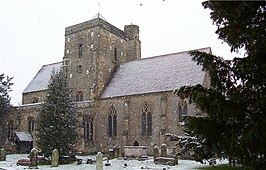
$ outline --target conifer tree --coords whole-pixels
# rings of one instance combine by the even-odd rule
[[[48,86],[47,95],[45,100],[40,110],[37,127],[37,142],[39,146],[43,153],[50,154],[54,149],[58,149],[60,155],[68,155],[72,145],[75,143],[77,135],[76,127],[77,123],[76,114],[77,114],[76,109],[72,101],[71,96],[71,90],[69,87],[68,83],[61,70],[58,72],[53,72],[50,79],[50,83]]]
[[[220,57],[196,51],[191,53],[193,56],[193,60],[203,67],[203,70],[208,71],[211,81],[211,87],[204,87],[201,85],[180,87],[177,95],[185,95],[191,98],[203,112],[207,113],[207,117],[193,117],[187,118],[186,125],[187,129],[204,142],[204,147],[205,153],[198,153],[198,159],[207,159],[215,155],[219,157],[229,158],[230,162],[237,161],[245,166],[257,169],[265,169],[266,144],[265,146],[266,136],[265,130],[266,124],[266,28],[266,1],[258,1],[254,2],[242,1],[235,2],[227,1],[220,2],[216,1],[205,1],[202,6],[211,10],[211,18],[218,28],[216,32],[221,40],[227,43],[231,47],[231,51],[237,51],[243,48],[246,52],[244,58],[235,58],[232,60],[226,60]]]
[[[6,131],[4,125],[7,124],[3,122],[4,118],[3,120],[4,115],[10,113],[11,106],[10,101],[10,97],[8,93],[11,91],[11,86],[14,84],[10,81],[14,78],[6,77],[3,73],[1,74],[0,75],[0,143],[2,143],[2,142],[5,137],[5,133]]]

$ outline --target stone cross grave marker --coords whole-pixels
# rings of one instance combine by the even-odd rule
[[[96,170],[103,170],[103,154],[100,152],[98,152],[96,156]]]
[[[167,155],[167,148],[166,144],[162,144],[161,147],[161,155],[162,157],[166,157]]]
[[[30,160],[30,163],[29,168],[32,169],[38,169],[37,164],[37,160],[38,156],[37,151],[34,147],[30,152],[29,156]]]
[[[59,165],[59,151],[56,149],[54,149],[52,153],[51,163],[51,167],[58,167]]]

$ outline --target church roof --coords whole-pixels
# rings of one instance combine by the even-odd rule
[[[102,98],[106,98],[139,94],[151,93],[156,92],[169,91],[174,90],[184,85],[188,85],[203,84],[204,76],[205,73],[202,70],[201,66],[197,65],[196,62],[192,61],[192,58],[189,54],[189,50],[185,52],[175,53],[138,60],[122,64],[118,68],[109,84],[106,88],[101,97]],[[211,49],[209,48],[198,49],[204,52],[211,53]]]
[[[48,86],[51,74],[54,69],[56,72],[57,70],[58,72],[62,65],[62,62],[59,62],[51,64],[47,65],[44,65],[38,72],[32,80],[24,90],[22,93],[26,93],[39,91],[46,90]]]
[[[18,141],[29,142],[33,141],[31,134],[28,132],[15,132],[15,134],[17,138]]]

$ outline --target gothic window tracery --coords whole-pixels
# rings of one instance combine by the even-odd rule
[[[38,103],[38,99],[39,98],[36,97],[32,98],[32,103]]]
[[[148,103],[146,102],[145,101],[141,109],[141,128],[142,136],[152,136],[152,110],[150,106],[150,105],[146,104]]]
[[[108,111],[108,135],[109,137],[113,137],[117,136],[117,115],[116,110],[113,105],[110,105]]]
[[[84,129],[84,136],[86,137],[84,137],[86,140],[91,142],[92,140],[93,142],[93,133],[94,135],[93,131],[93,127],[94,125],[93,121],[93,117],[86,117],[84,123],[85,128]]]
[[[31,133],[34,131],[35,123],[34,118],[32,117],[28,117],[28,132]]]
[[[76,93],[76,97],[75,101],[78,102],[83,101],[83,91],[79,91],[77,92]]]

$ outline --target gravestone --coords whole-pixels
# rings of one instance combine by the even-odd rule
[[[116,146],[113,147],[113,151],[114,155],[113,153],[115,159],[116,158],[118,157],[118,147]]]
[[[59,151],[56,149],[54,149],[52,153],[51,163],[51,167],[58,167],[59,165]]]
[[[161,155],[162,157],[166,157],[167,155],[167,148],[166,144],[162,144],[161,147]]]
[[[6,152],[3,146],[2,147],[0,151],[0,161],[6,161]]]
[[[119,146],[117,148],[117,155],[118,157],[122,157],[122,148],[123,147]]]
[[[103,170],[103,154],[100,152],[98,152],[96,156],[96,170]]]
[[[175,154],[174,160],[173,164],[176,165],[178,164],[178,154]]]
[[[38,153],[36,149],[34,147],[30,152],[29,156],[30,160],[30,163],[29,168],[32,169],[38,169],[37,164]]]
[[[159,148],[156,146],[154,146],[153,150],[153,154],[154,162],[156,159],[159,155]]]

